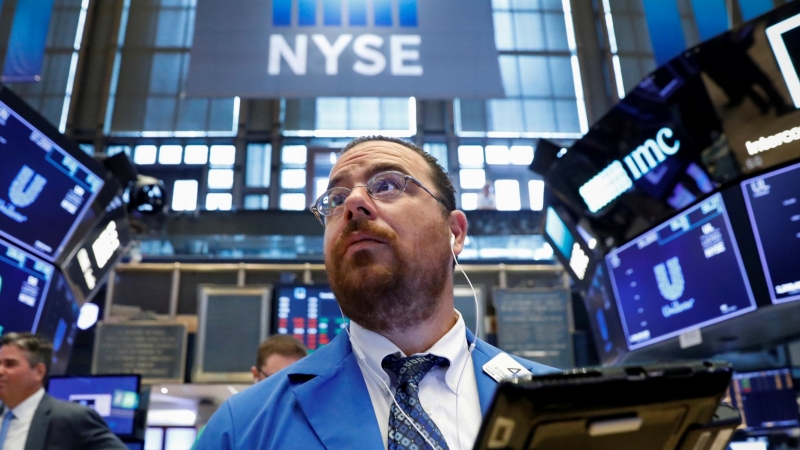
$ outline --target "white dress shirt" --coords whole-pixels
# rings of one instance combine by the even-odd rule
[[[434,367],[422,380],[419,385],[419,395],[421,405],[443,434],[448,446],[452,450],[465,450],[473,448],[482,420],[482,415],[473,363],[466,338],[466,327],[460,314],[456,311],[457,321],[450,331],[424,353],[446,358],[450,361],[449,367]],[[357,356],[358,363],[365,380],[381,433],[383,438],[384,448],[388,448],[388,438],[390,409],[397,386],[394,374],[390,375],[380,366],[385,356],[394,354],[406,357],[399,348],[386,338],[351,322],[350,331],[351,343],[359,348],[365,357],[363,361]],[[391,396],[387,391],[384,383],[391,389]]]
[[[19,404],[11,410],[15,418],[11,420],[5,442],[0,442],[0,447],[4,450],[24,450],[33,417],[41,401],[45,394],[45,390],[41,387],[38,391]],[[2,419],[8,411],[8,407],[4,407],[0,419],[0,426],[2,423]]]

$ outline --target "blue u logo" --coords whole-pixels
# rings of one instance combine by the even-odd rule
[[[678,257],[671,257],[666,263],[662,263],[655,266],[654,270],[659,290],[661,294],[666,300],[673,301],[678,300],[683,294],[685,287],[685,281]]]
[[[29,206],[36,200],[48,181],[42,176],[34,172],[34,170],[24,164],[12,182],[9,189],[9,197],[12,203],[18,207],[23,208]]]

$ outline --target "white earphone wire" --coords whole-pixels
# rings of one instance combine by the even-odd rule
[[[460,396],[460,384],[466,367],[470,360],[471,355],[475,348],[480,329],[479,303],[477,294],[471,281],[457,260],[453,247],[455,242],[455,237],[451,233],[451,251],[456,265],[466,279],[472,291],[476,308],[475,313],[476,320],[474,337],[473,341],[468,348],[468,356],[465,360],[460,372],[456,388],[456,418],[457,428],[456,432],[460,449],[464,449],[463,445],[461,441],[458,401]],[[405,418],[420,434],[426,442],[432,449],[436,449],[436,445],[434,445],[411,418],[403,411],[387,383],[371,368],[357,342],[353,337],[348,327],[345,322],[344,327],[356,352],[357,357],[362,361],[368,370],[379,383],[383,385],[395,405]],[[347,321],[342,311],[343,322]]]

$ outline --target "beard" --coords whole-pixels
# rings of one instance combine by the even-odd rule
[[[364,218],[349,222],[333,245],[330,258],[325,261],[332,290],[344,314],[364,328],[380,334],[407,330],[418,325],[431,317],[439,306],[440,297],[446,285],[449,272],[450,250],[446,235],[442,232],[421,233],[421,240],[408,251],[399,247],[400,238],[393,230],[383,229],[370,220]],[[393,256],[390,263],[377,262],[373,253],[367,249],[357,251],[345,259],[347,237],[359,230],[385,241]]]

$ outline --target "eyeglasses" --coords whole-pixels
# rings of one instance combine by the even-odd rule
[[[311,209],[321,224],[325,227],[325,218],[340,214],[344,211],[344,205],[345,201],[355,188],[361,187],[365,188],[370,197],[375,200],[386,201],[397,197],[405,191],[409,180],[413,182],[439,202],[446,207],[445,202],[440,199],[413,177],[396,171],[389,171],[376,174],[364,185],[357,185],[351,189],[344,187],[337,187],[330,189],[322,194]]]

